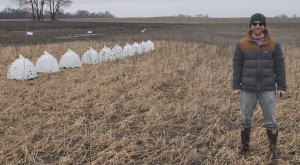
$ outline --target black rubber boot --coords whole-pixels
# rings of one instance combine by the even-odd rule
[[[270,153],[272,157],[271,161],[272,160],[281,160],[281,158],[278,153],[276,149],[277,138],[278,134],[278,130],[267,130],[268,140],[269,141]]]
[[[249,147],[250,137],[250,133],[251,127],[244,127],[243,129],[242,127],[241,134],[241,146],[238,152],[240,154],[245,154],[245,153],[250,151],[250,145]]]

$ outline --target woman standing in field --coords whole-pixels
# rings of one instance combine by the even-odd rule
[[[239,41],[235,49],[233,60],[233,93],[237,95],[241,95],[241,114],[239,120],[241,127],[241,146],[239,150],[239,154],[244,154],[248,151],[250,151],[249,143],[250,139],[250,131],[252,123],[253,113],[255,109],[258,100],[262,109],[269,142],[270,152],[272,156],[272,160],[277,160],[281,159],[276,149],[276,145],[279,126],[276,120],[275,114],[276,92],[276,83],[277,85],[277,95],[280,97],[286,94],[286,84],[285,61],[280,43],[275,39],[271,37],[266,27],[266,17],[260,13],[256,13],[251,16],[250,23],[250,27],[251,29],[246,37]]]

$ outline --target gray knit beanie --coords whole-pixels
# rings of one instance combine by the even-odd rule
[[[250,26],[251,28],[251,24],[255,21],[260,21],[264,23],[266,28],[266,18],[263,14],[259,13],[256,13],[252,15],[250,21]]]

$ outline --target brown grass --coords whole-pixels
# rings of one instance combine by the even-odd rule
[[[232,55],[236,41],[229,36],[230,46],[226,46],[219,41],[214,44],[199,42],[181,42],[177,40],[160,40],[154,41],[156,51],[116,61],[106,62],[96,65],[85,65],[81,68],[75,69],[61,69],[58,73],[48,74],[39,74],[37,79],[30,81],[7,81],[6,76],[9,65],[21,54],[35,63],[45,49],[59,60],[68,48],[74,51],[81,56],[90,44],[98,52],[104,44],[112,48],[116,42],[81,41],[25,46],[0,47],[0,123],[0,164],[155,164],[205,164],[209,165],[226,164],[262,164],[275,163],[270,161],[268,156],[269,152],[266,132],[263,127],[264,121],[260,107],[255,111],[251,136],[251,152],[245,156],[241,156],[236,153],[240,144],[240,140],[238,119],[240,112],[238,96],[233,96],[231,87],[232,73]],[[299,47],[282,44],[286,60],[288,95],[277,100],[277,110],[276,114],[280,127],[278,149],[283,158],[278,164],[299,164],[299,124],[300,119],[299,104],[299,82],[300,76],[298,69],[300,64],[298,58],[300,51]],[[122,38],[122,42],[117,44],[124,46],[126,38]],[[172,34],[161,33],[167,36]],[[282,38],[283,43],[288,42]]]
[[[85,65],[79,69],[62,69],[59,73],[49,74],[41,74],[38,79],[31,81],[8,81],[4,78],[0,81],[1,87],[1,126],[0,135],[2,148],[0,152],[3,164],[82,164],[90,162],[88,150],[90,148],[92,164],[193,164],[266,164],[268,151],[267,138],[263,126],[263,118],[260,108],[254,116],[254,124],[251,143],[252,151],[246,158],[235,154],[239,144],[239,128],[237,119],[239,115],[239,97],[231,95],[231,60],[234,47],[222,48],[214,45],[186,44],[178,42],[162,42],[155,42],[156,51],[118,61],[106,62],[95,66]],[[299,138],[299,105],[298,101],[299,91],[298,80],[300,76],[297,72],[299,65],[295,60],[299,52],[299,48],[284,47],[286,57],[289,93],[286,97],[278,100],[277,107],[277,113],[278,121],[281,127],[278,148],[283,157],[286,164],[297,164],[299,150],[297,146]],[[9,63],[17,57],[8,55],[20,51],[29,59],[35,62],[43,50],[48,50],[59,60],[65,49],[70,48],[79,54],[83,51],[87,43],[73,41],[72,45],[64,44],[52,44],[27,47],[20,47],[16,50],[12,47],[0,50],[5,56],[1,56],[1,77],[5,77]]]

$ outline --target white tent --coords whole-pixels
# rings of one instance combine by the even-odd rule
[[[143,52],[142,53],[142,49],[141,45],[136,42],[134,42],[133,47],[136,55],[137,54],[142,54]]]
[[[37,77],[37,75],[34,64],[32,62],[25,58],[21,55],[19,55],[19,59],[15,60],[11,65],[8,71],[7,78],[7,79],[20,80],[28,80],[33,79]]]
[[[43,55],[39,58],[38,59],[36,63],[36,66],[35,66],[37,73],[51,73],[59,71],[59,66],[57,61],[56,58],[49,54],[48,52],[44,51],[44,55]]]
[[[129,44],[127,43],[125,47],[123,49],[123,55],[124,57],[129,56],[134,56],[135,54],[134,48]]]
[[[116,44],[116,45],[112,50],[112,55],[114,59],[115,61],[115,59],[119,59],[123,58],[123,52],[121,47]]]
[[[149,52],[148,46],[143,40],[141,44],[140,44],[142,48],[142,52]]]
[[[98,58],[100,59],[100,62],[113,60],[112,54],[111,51],[112,53],[111,49],[105,46],[104,47],[98,54]]]
[[[147,43],[146,43],[148,47],[149,51],[154,51],[155,50],[154,43],[148,39]]]
[[[82,64],[98,64],[100,62],[100,58],[98,56],[97,50],[96,52],[93,48],[90,47],[89,50],[86,51],[83,55],[82,60]]]
[[[60,60],[59,67],[70,68],[74,68],[81,67],[82,65],[80,59],[80,58],[76,53],[69,49],[68,50],[68,51],[62,56]]]

